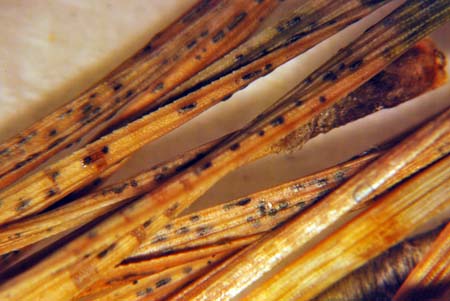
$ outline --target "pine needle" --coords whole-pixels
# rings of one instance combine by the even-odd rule
[[[429,251],[425,256],[413,270],[394,297],[393,300],[398,301],[410,300],[409,301],[432,299],[433,298],[440,298],[449,289],[450,279],[450,223],[448,223],[431,247]],[[443,185],[448,187],[448,183]]]
[[[307,301],[344,276],[393,245],[404,239],[408,235],[427,221],[438,215],[441,211],[450,209],[448,198],[450,191],[450,176],[448,172],[450,165],[450,157],[446,157],[381,197],[375,205],[367,211],[361,214],[303,255],[294,262],[246,296],[244,300],[265,300],[290,300]]]
[[[56,300],[70,297],[77,291],[93,282],[99,274],[115,265],[127,256],[149,235],[153,234],[171,219],[178,214],[224,175],[247,162],[249,153],[258,153],[301,126],[368,80],[424,36],[450,17],[450,9],[445,1],[409,1],[381,22],[374,26],[348,48],[352,53],[344,50],[322,67],[295,90],[268,110],[243,130],[229,138],[203,158],[140,199],[101,223],[86,234],[79,237],[30,270],[4,285],[0,296],[6,300],[16,299],[33,300],[44,296]],[[355,61],[361,62],[356,70],[352,68],[338,68],[343,64],[351,67]],[[110,143],[111,149],[115,149],[121,145]],[[90,162],[84,161],[85,169],[89,169]],[[110,155],[101,157],[108,160],[114,156]],[[238,149],[230,146],[239,145]],[[104,138],[98,142],[105,142]]]

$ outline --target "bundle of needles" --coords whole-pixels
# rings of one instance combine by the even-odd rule
[[[390,1],[303,1],[274,25],[258,30],[260,23],[280,5],[279,1],[201,0],[187,12],[154,38],[138,53],[120,66],[103,81],[0,146],[0,236],[0,275],[5,281],[0,287],[0,300],[182,300],[229,300],[243,293],[245,300],[326,300],[323,291],[356,269],[413,233],[417,228],[449,209],[449,157],[450,108],[410,134],[329,169],[183,217],[177,217],[220,179],[235,169],[272,153],[288,152],[301,148],[309,139],[384,108],[393,107],[442,85],[445,80],[445,58],[426,36],[437,27],[450,19],[450,3],[445,0],[407,1],[344,48],[246,126],[123,181],[98,189],[98,184],[122,167],[132,154],[144,145],[168,133],[257,79]],[[395,296],[394,300],[407,300],[418,288],[425,299],[432,285],[445,293],[448,282],[448,226]],[[282,270],[258,286],[250,286],[332,226],[336,231],[299,256]],[[89,133],[90,137],[80,149],[30,175],[33,170],[65,148],[77,142]],[[427,276],[436,271],[441,274],[431,279]],[[355,210],[362,211],[356,217],[349,216]],[[414,267],[411,263],[403,277]]]

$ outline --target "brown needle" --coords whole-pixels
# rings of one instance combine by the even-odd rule
[[[220,300],[228,300],[249,286],[294,252],[298,250],[329,227],[353,210],[362,206],[374,197],[418,171],[448,154],[448,150],[450,115],[450,108],[437,118],[431,121],[416,132],[397,145],[330,194],[322,201],[308,209],[302,214],[280,229],[268,234],[261,240],[240,252],[222,265],[215,272],[208,275],[196,285],[191,285],[188,291],[180,293],[174,300],[182,300],[186,297],[190,300],[200,300],[210,298]]]
[[[444,68],[445,64],[443,57],[430,40],[426,39],[420,42],[414,47],[389,66],[375,78],[362,86],[338,104],[330,108],[318,118],[291,134],[281,142],[274,145],[272,149],[277,152],[289,151],[300,148],[310,138],[363,116],[379,109],[391,107],[443,84],[445,76]],[[215,143],[211,143],[185,154],[170,163],[161,164],[141,174],[88,195],[56,210],[0,228],[0,254],[13,251],[52,235],[81,226],[115,208],[127,200],[138,196],[149,191],[176,172],[176,169],[193,159],[200,153],[211,147]]]
[[[450,167],[450,157],[447,156],[385,195],[369,210],[361,214],[303,255],[294,262],[246,296],[244,300],[266,300],[290,300],[307,301],[344,276],[404,238],[428,220],[438,216],[440,212],[450,209],[448,198],[450,191],[450,175],[447,171]]]
[[[346,13],[347,5],[343,6],[344,10],[338,15],[336,23],[325,24],[306,34],[299,39],[289,42],[289,35],[281,36],[288,41],[286,47],[279,49],[240,69],[176,101],[163,106],[157,110],[105,136],[62,160],[16,184],[0,194],[0,198],[4,203],[0,212],[0,223],[17,219],[39,211],[62,198],[69,193],[84,186],[96,178],[104,171],[126,158],[145,144],[158,138],[176,128],[226,97],[236,90],[245,86],[258,77],[271,71],[267,66],[277,66],[293,56],[311,47],[339,29],[371,11],[372,6],[367,7],[358,2],[357,7]],[[308,23],[298,28],[308,27]]]
[[[118,110],[131,103],[139,102],[144,97],[147,103],[151,103],[177,86],[244,41],[260,25],[260,20],[267,16],[279,3],[274,0],[268,0],[263,2],[230,0],[212,1],[201,0],[186,14],[176,21],[157,37],[150,42],[144,49],[120,66],[103,81],[89,89],[74,100],[33,125],[0,146],[0,189],[18,179],[67,146],[72,144],[94,128],[113,117]],[[201,54],[201,60],[194,59]]]
[[[426,298],[440,298],[443,293],[449,288],[450,280],[450,223],[448,223],[435,242],[434,242],[429,251],[425,256],[413,270],[394,297],[393,300],[398,301],[403,301],[407,300],[411,301],[420,300],[426,300]]]
[[[153,191],[101,223],[86,234],[79,237],[30,270],[3,285],[0,295],[4,300],[18,299],[35,299],[45,296],[54,300],[65,299],[95,280],[99,273],[110,268],[130,254],[142,241],[146,236],[154,233],[188,206],[224,175],[247,162],[247,154],[263,152],[269,146],[308,121],[374,76],[410,47],[450,17],[450,8],[446,1],[409,1],[373,27],[322,67],[295,90],[264,113],[247,127],[221,144],[202,159],[170,179]],[[91,162],[84,162],[87,168],[96,168],[89,166]],[[112,150],[121,145],[112,143]],[[339,68],[343,64],[352,68]],[[355,61],[358,68],[354,68]]]
[[[414,267],[425,255],[438,235],[442,227],[438,227],[437,229],[418,235],[403,242],[389,249],[379,256],[371,260],[365,265],[351,273],[332,286],[317,297],[310,301],[343,300],[372,300],[384,298],[387,300],[392,298],[396,291]]]

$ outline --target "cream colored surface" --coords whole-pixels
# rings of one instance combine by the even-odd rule
[[[102,77],[140,47],[154,34],[166,25],[195,1],[189,0],[0,0],[0,138],[4,140],[72,98]],[[450,84],[393,110],[384,111],[314,139],[302,150],[292,154],[272,156],[241,169],[228,176],[202,198],[194,207],[225,200],[313,172],[350,157],[416,124],[450,104]],[[140,151],[119,176],[126,176],[187,149],[237,128],[261,111],[334,53],[399,2],[395,3],[358,23],[251,85],[245,90],[238,93],[229,101],[218,105],[191,122]],[[447,24],[432,36],[445,53],[450,56],[450,25]],[[300,0],[291,0],[288,5]]]

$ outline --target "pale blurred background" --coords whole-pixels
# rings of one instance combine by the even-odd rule
[[[190,6],[195,0],[0,0],[0,139],[6,139],[71,99],[104,76],[112,69],[146,43],[155,34]],[[450,105],[450,84],[395,109],[383,111],[314,139],[301,150],[292,154],[272,156],[243,168],[227,177],[212,189],[196,204],[194,208],[240,196],[319,170],[348,158],[411,127],[435,113]],[[289,89],[362,31],[402,1],[395,1],[386,7],[316,47],[307,53],[281,67],[272,74],[257,81],[225,103],[220,104],[184,126],[141,150],[116,178],[132,174],[159,161],[170,158],[181,151],[210,140],[243,125]],[[450,54],[450,25],[448,24],[433,34],[433,39],[446,54]],[[280,15],[298,0],[285,2],[276,14]]]

